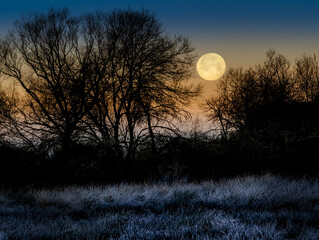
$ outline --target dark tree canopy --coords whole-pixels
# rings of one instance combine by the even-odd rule
[[[303,55],[300,59],[299,57],[296,61],[294,72],[294,75],[298,89],[299,89],[298,96],[300,101],[311,102],[318,102],[319,100],[319,64],[317,58],[318,57],[314,54],[313,56]]]
[[[147,11],[115,10],[108,13],[98,12],[77,17],[71,16],[68,10],[50,10],[44,14],[32,14],[17,21],[14,28],[0,43],[0,72],[4,75],[15,79],[26,94],[22,112],[24,129],[32,135],[40,137],[41,141],[54,140],[61,144],[62,148],[68,148],[72,142],[77,141],[81,138],[93,136],[97,139],[110,143],[116,148],[119,154],[123,153],[122,147],[125,147],[127,155],[131,158],[139,144],[148,139],[152,141],[152,148],[155,152],[155,135],[158,128],[173,129],[170,120],[179,117],[185,112],[184,107],[200,93],[200,88],[183,84],[191,74],[191,68],[194,58],[189,40],[183,37],[172,37],[168,36],[155,16]]]
[[[39,178],[44,184],[60,177],[57,182],[75,182],[88,183],[88,179],[112,181],[158,179],[184,176],[199,180],[216,176],[223,177],[227,175],[283,169],[284,173],[302,167],[304,155],[309,159],[305,172],[317,171],[313,159],[318,159],[319,119],[319,67],[316,55],[299,57],[292,68],[288,59],[272,50],[268,51],[264,62],[250,69],[230,69],[219,82],[217,95],[207,100],[204,107],[214,127],[220,126],[221,137],[195,129],[182,136],[179,126],[190,115],[185,108],[201,94],[201,87],[187,84],[187,80],[192,74],[194,57],[192,45],[186,37],[168,35],[155,15],[145,10],[115,10],[108,12],[99,11],[79,16],[71,15],[67,9],[61,10],[50,10],[45,13],[33,13],[18,20],[10,32],[0,40],[0,77],[12,80],[17,87],[14,91],[0,89],[0,157],[6,160],[0,161],[0,182],[8,182],[18,178],[24,182],[36,182]],[[10,143],[2,139],[11,139]]]
[[[91,107],[92,101],[89,97],[91,92],[89,83],[94,76],[94,72],[87,70],[90,66],[88,55],[91,49],[81,46],[81,38],[79,34],[80,20],[71,16],[68,10],[57,11],[51,10],[46,14],[33,14],[17,21],[14,28],[1,43],[1,72],[5,75],[14,78],[26,92],[25,103],[25,107],[22,112],[25,122],[28,126],[50,138],[57,139],[65,147],[70,144],[75,132],[78,128],[80,122],[86,114],[87,109]]]
[[[292,102],[294,98],[295,90],[295,85],[290,70],[290,64],[286,58],[272,50],[266,53],[266,59],[262,64],[258,65],[254,68],[250,68],[246,70],[242,69],[230,69],[224,78],[219,84],[218,95],[207,100],[206,104],[208,112],[212,113],[211,118],[218,121],[221,126],[225,136],[229,129],[234,129],[239,130],[252,127],[257,124],[261,116],[259,114],[263,112],[267,106],[279,105]]]
[[[9,96],[8,92],[3,89],[1,85],[0,86],[0,136],[1,134],[3,129],[5,128],[8,121],[12,116],[14,111],[14,105],[13,101],[14,99]]]
[[[241,69],[231,69],[221,81],[219,85],[219,90],[218,95],[207,100],[205,108],[209,115],[210,119],[221,127],[222,136],[226,139],[230,132],[247,132],[255,134],[262,138],[268,138],[269,144],[277,137],[291,141],[298,139],[316,135],[318,131],[318,95],[318,63],[315,56],[309,56],[305,55],[301,58],[296,60],[296,64],[293,69],[286,58],[272,50],[266,53],[266,60],[261,64],[247,70]]]
[[[146,139],[151,138],[153,152],[155,148],[155,133],[160,127],[168,129],[172,127],[170,120],[178,117],[184,112],[184,107],[195,97],[199,94],[201,88],[184,85],[184,81],[191,75],[191,67],[194,57],[191,53],[193,49],[187,39],[182,37],[170,37],[164,33],[161,25],[155,17],[147,11],[115,10],[108,14],[99,12],[85,16],[85,29],[90,35],[86,38],[91,42],[95,42],[96,50],[95,57],[98,61],[99,69],[105,69],[101,74],[101,86],[95,89],[94,93],[100,99],[89,114],[89,118],[95,125],[100,132],[103,138],[111,138],[118,147],[121,142],[126,144],[129,156],[133,156],[137,146]]]

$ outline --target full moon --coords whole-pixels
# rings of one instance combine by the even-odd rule
[[[226,69],[226,65],[224,59],[219,55],[215,53],[207,53],[200,57],[197,63],[197,70],[198,74],[204,79],[207,80],[216,80],[223,76],[224,73]]]

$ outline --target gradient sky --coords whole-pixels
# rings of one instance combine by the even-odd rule
[[[0,10],[0,34],[4,35],[18,17],[24,14],[35,11],[45,11],[49,8],[69,8],[73,14],[79,14],[99,9],[107,11],[116,8],[148,9],[156,14],[158,18],[163,24],[167,32],[171,34],[181,34],[189,37],[195,48],[198,57],[207,52],[214,52],[223,56],[228,67],[246,67],[253,66],[263,60],[267,50],[272,48],[288,57],[293,64],[295,58],[300,56],[304,53],[317,53],[319,48],[319,1],[311,0],[298,1],[294,0],[261,0],[257,1],[247,0],[236,1],[232,0],[196,0],[142,0],[138,1],[120,0],[115,1],[105,0],[16,0],[8,1],[2,0]],[[197,74],[195,73],[194,78],[201,82]]]

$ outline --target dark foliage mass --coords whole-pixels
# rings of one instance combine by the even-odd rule
[[[147,179],[171,181],[178,179],[200,180],[251,173],[273,172],[285,174],[318,174],[319,140],[319,66],[316,56],[301,56],[292,68],[286,58],[272,50],[268,51],[264,62],[251,69],[230,69],[220,82],[218,94],[207,100],[203,105],[213,128],[220,127],[212,134],[194,130],[184,134],[178,127],[179,122],[190,118],[190,114],[184,109],[201,94],[201,87],[184,83],[191,75],[194,58],[193,49],[188,39],[180,36],[172,37],[166,33],[155,16],[147,11],[119,10],[86,14],[78,17],[71,15],[68,10],[51,10],[44,14],[31,14],[18,20],[10,32],[0,40],[0,76],[15,81],[16,89],[1,89],[0,94],[0,157],[0,182],[7,185],[31,184],[84,183],[98,183],[128,181],[143,181]]]
[[[287,173],[294,173],[301,172],[318,173],[318,137],[319,123],[318,80],[319,74],[316,56],[304,56],[296,60],[296,64],[292,69],[287,59],[271,49],[267,54],[264,63],[248,70],[238,69],[230,69],[224,79],[220,82],[218,95],[207,100],[205,107],[211,120],[220,125],[222,130],[221,138],[226,142],[225,146],[232,144],[231,158],[244,159],[241,165],[245,168],[250,166],[254,169],[267,169]]]

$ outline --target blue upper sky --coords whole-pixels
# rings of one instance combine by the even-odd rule
[[[267,50],[272,48],[285,55],[292,61],[303,53],[314,53],[319,51],[319,1],[311,0],[298,1],[294,0],[237,0],[196,0],[142,0],[138,1],[120,0],[115,1],[105,0],[16,0],[8,1],[2,0],[0,7],[0,34],[3,35],[12,26],[13,22],[23,14],[36,11],[45,11],[49,8],[69,8],[73,14],[79,14],[97,10],[110,10],[116,8],[148,9],[156,14],[159,20],[164,23],[164,28],[171,34],[182,34],[190,38],[199,56],[207,52],[216,52],[224,57],[228,66],[239,66],[248,67],[260,62],[264,57]]]

